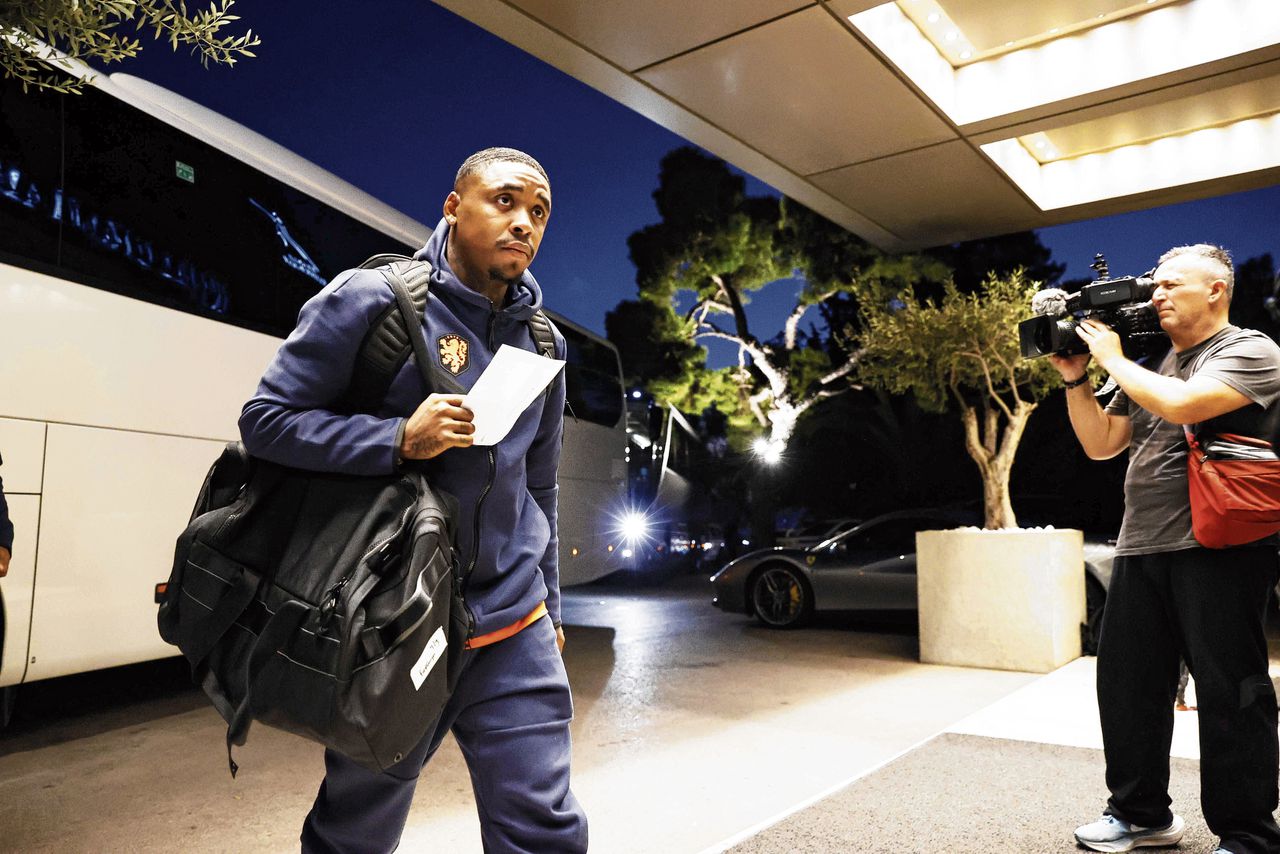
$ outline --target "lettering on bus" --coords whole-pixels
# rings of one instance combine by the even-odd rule
[[[82,209],[79,199],[60,188],[54,190],[51,197],[46,197],[35,182],[26,180],[21,165],[0,163],[0,174],[4,179],[0,189],[0,196],[46,216],[51,220],[78,231],[93,245],[106,251],[121,255],[141,269],[149,271],[174,284],[201,307],[216,313],[225,314],[230,308],[229,289],[216,276],[200,269],[194,263],[167,250],[156,248],[152,242],[133,232],[128,226],[100,214]]]

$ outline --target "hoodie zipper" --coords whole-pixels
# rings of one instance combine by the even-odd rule
[[[481,530],[481,513],[484,501],[491,489],[495,478],[496,470],[496,455],[491,446],[487,453],[489,465],[489,472],[485,484],[477,501],[474,517],[474,534],[472,554],[464,579],[464,592],[466,584],[475,568],[478,558]]]
[[[476,503],[476,507],[473,517],[473,541],[472,554],[463,579],[463,592],[465,597],[466,587],[478,561],[481,532],[481,515],[484,501],[491,490],[496,474],[496,453],[491,445],[487,450],[488,465],[488,475]],[[487,326],[487,343],[491,354],[495,349],[494,336],[497,313],[491,310]],[[469,639],[474,635],[475,621],[468,605],[468,613],[470,620]]]

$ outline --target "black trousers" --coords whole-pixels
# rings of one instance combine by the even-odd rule
[[[1277,582],[1278,565],[1275,547],[1244,547],[1215,550],[1203,548],[1116,558],[1105,610],[1098,655],[1097,686],[1107,768],[1106,779],[1111,795],[1106,812],[1140,826],[1160,827],[1170,823],[1169,762],[1180,655],[1185,659],[1196,682],[1201,760],[1201,803],[1208,826],[1234,854],[1275,854],[1280,851],[1280,829],[1276,822],[1278,762],[1276,697],[1269,676],[1264,625],[1268,592]]]

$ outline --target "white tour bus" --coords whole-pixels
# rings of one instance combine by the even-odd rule
[[[0,585],[0,717],[12,706],[13,685],[172,655],[157,633],[153,586],[168,577],[176,537],[185,525],[204,474],[226,441],[238,439],[237,417],[303,302],[338,272],[378,252],[413,252],[431,230],[266,139],[173,93],[125,74],[99,78],[79,96],[24,92],[11,81],[0,80],[0,452],[3,482],[16,532],[11,569]],[[592,580],[616,568],[614,521],[625,493],[625,416],[618,353],[607,341],[553,314],[568,343],[567,377],[569,401],[560,483],[561,578],[564,585]]]

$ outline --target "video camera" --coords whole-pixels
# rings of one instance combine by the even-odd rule
[[[1036,316],[1018,323],[1022,358],[1030,359],[1054,354],[1064,356],[1088,352],[1088,346],[1075,332],[1082,320],[1092,317],[1112,328],[1120,337],[1126,357],[1135,358],[1161,351],[1169,346],[1169,338],[1160,325],[1158,313],[1151,301],[1155,286],[1151,271],[1139,277],[1110,278],[1106,260],[1102,254],[1097,254],[1091,266],[1099,277],[1072,295],[1058,288],[1043,289],[1033,297],[1031,307]]]

